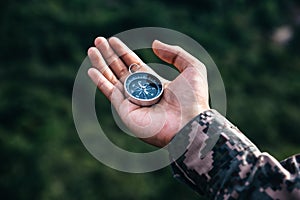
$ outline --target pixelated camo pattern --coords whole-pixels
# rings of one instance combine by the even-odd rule
[[[200,194],[210,199],[242,199],[265,200],[274,199],[287,200],[300,199],[300,154],[291,157],[285,160],[280,163],[269,154],[260,152],[255,145],[250,142],[240,131],[215,110],[209,110],[199,115],[182,129],[172,140],[172,148],[169,149],[171,158],[180,158],[173,161],[172,166],[174,172],[174,176],[187,184]],[[173,156],[179,153],[177,149],[183,148],[182,144],[186,150],[182,156]]]

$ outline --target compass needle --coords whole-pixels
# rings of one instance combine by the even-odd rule
[[[141,106],[150,106],[158,102],[163,92],[163,89],[161,81],[154,75],[150,73],[146,72],[134,72],[129,75],[126,79],[124,83],[125,93],[128,98],[131,102]]]

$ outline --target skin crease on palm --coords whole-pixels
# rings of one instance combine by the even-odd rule
[[[180,129],[193,118],[202,112],[209,109],[207,75],[205,66],[200,61],[178,46],[169,45],[156,40],[152,43],[152,48],[155,54],[162,60],[175,66],[180,73],[174,80],[170,82],[156,74],[161,80],[164,86],[164,92],[159,102],[153,106],[147,107],[142,107],[132,103],[125,97],[123,85],[125,78],[129,75],[128,66],[135,62],[142,67],[138,71],[145,71],[155,73],[151,68],[144,64],[142,60],[121,41],[117,38],[113,37],[108,40],[102,37],[95,38],[95,47],[89,48],[88,53],[92,66],[88,71],[89,76],[98,87],[98,88],[111,102],[116,109],[120,117],[124,123],[137,137],[150,144],[160,147],[166,146]]]

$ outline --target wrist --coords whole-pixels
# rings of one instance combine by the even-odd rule
[[[179,128],[178,132],[183,128],[196,117],[200,114],[205,112],[211,109],[210,108],[207,104],[207,106],[195,106],[192,110],[192,111],[190,110],[182,116],[181,126]]]
[[[186,113],[183,115],[182,116],[181,123],[179,123],[178,127],[174,132],[167,135],[166,136],[164,140],[164,144],[166,145],[180,132],[190,123],[198,116],[201,114],[206,112],[210,110],[210,108],[209,106],[201,107],[200,106],[194,109],[193,108],[193,112]]]

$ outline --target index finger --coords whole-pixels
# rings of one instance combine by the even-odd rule
[[[138,70],[140,71],[144,71],[149,72],[156,74],[153,70],[142,61],[134,52],[130,49],[119,39],[115,37],[113,37],[109,39],[109,42],[111,46],[113,49],[124,62],[128,67],[134,64],[140,65],[139,66]]]
[[[130,66],[134,66],[134,64],[137,64],[139,66],[138,70],[148,72],[154,74],[164,83],[168,82],[167,80],[163,78],[155,72],[152,68],[147,65],[130,49],[119,39],[115,37],[111,37],[109,40],[109,44],[110,44],[112,48],[115,52],[123,61],[128,67]]]
[[[109,42],[111,46],[121,59],[125,62],[127,66],[129,66],[134,63],[135,63],[141,66],[144,65],[143,61],[130,49],[119,39],[115,37],[111,37],[109,40]]]

